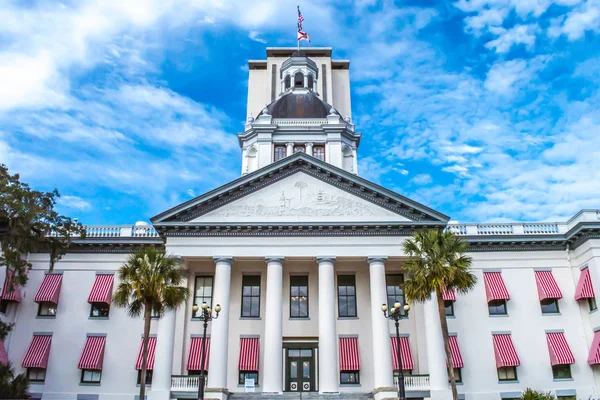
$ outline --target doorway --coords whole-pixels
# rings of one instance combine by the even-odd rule
[[[285,376],[286,380],[285,385],[285,390],[291,392],[311,392],[316,391],[315,376],[316,367],[315,362],[315,348],[298,348],[290,347],[285,349],[285,361],[286,371]]]

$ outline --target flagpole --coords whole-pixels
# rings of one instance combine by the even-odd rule
[[[298,37],[298,33],[297,36],[297,48],[299,52],[300,50],[300,39]],[[299,24],[298,26],[297,24],[298,31],[299,33],[300,29]],[[297,8],[299,14],[299,4],[297,7]]]

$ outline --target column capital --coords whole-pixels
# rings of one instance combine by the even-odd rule
[[[369,264],[380,262],[380,263],[384,263],[386,262],[388,257],[386,256],[369,256],[368,255],[367,260]]]
[[[265,262],[267,263],[272,262],[276,262],[283,263],[283,262],[285,259],[285,257],[283,256],[266,256],[265,258]]]
[[[319,264],[327,262],[334,263],[336,259],[336,256],[317,256],[316,259]]]
[[[285,143],[287,147],[291,146],[294,146],[294,142],[287,142]]]
[[[226,263],[230,265],[230,267],[233,261],[233,257],[231,256],[214,256],[213,259],[215,263]]]
[[[304,144],[306,145],[304,146],[313,147],[314,145],[314,143],[312,142],[308,142]]]

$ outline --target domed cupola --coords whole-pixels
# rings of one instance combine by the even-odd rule
[[[274,118],[326,118],[329,114],[332,106],[324,102],[311,90],[307,91],[290,90],[275,101],[267,106],[268,114]]]
[[[300,90],[301,91],[310,91],[317,95],[318,68],[316,63],[307,56],[306,52],[299,50],[293,52],[290,58],[283,62],[280,69],[280,74],[282,95],[290,91]]]

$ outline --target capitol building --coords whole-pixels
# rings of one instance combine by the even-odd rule
[[[401,243],[422,228],[449,229],[468,242],[478,285],[466,295],[444,292],[459,398],[469,400],[517,399],[525,388],[549,391],[562,400],[600,399],[600,316],[594,291],[600,291],[600,210],[582,210],[565,222],[463,223],[361,177],[357,161],[362,134],[353,123],[350,96],[350,61],[332,59],[332,48],[266,48],[266,59],[249,61],[247,119],[238,136],[242,160],[241,177],[151,218],[152,224],[87,227],[87,239],[77,240],[49,274],[49,254],[31,253],[28,285],[12,292],[2,285],[0,319],[16,326],[0,346],[0,360],[9,360],[17,372],[29,375],[32,398],[47,400],[137,400],[141,378],[147,380],[147,400],[196,399],[201,370],[207,373],[206,399],[293,398],[383,399],[394,398],[398,370],[404,371],[408,399],[451,400],[436,300],[411,305],[410,315],[400,323],[401,362],[396,358],[395,326],[382,316],[381,304],[406,303],[401,289],[403,264],[407,259]],[[133,250],[148,244],[165,247],[168,253],[177,256],[192,296],[184,306],[152,322],[148,376],[140,375],[143,320],[130,318],[124,310],[111,306],[111,297],[118,283],[115,273]],[[201,362],[203,324],[191,308],[203,302],[222,307],[219,318],[209,323],[206,363]],[[245,380],[255,379],[254,393],[246,393]]]

